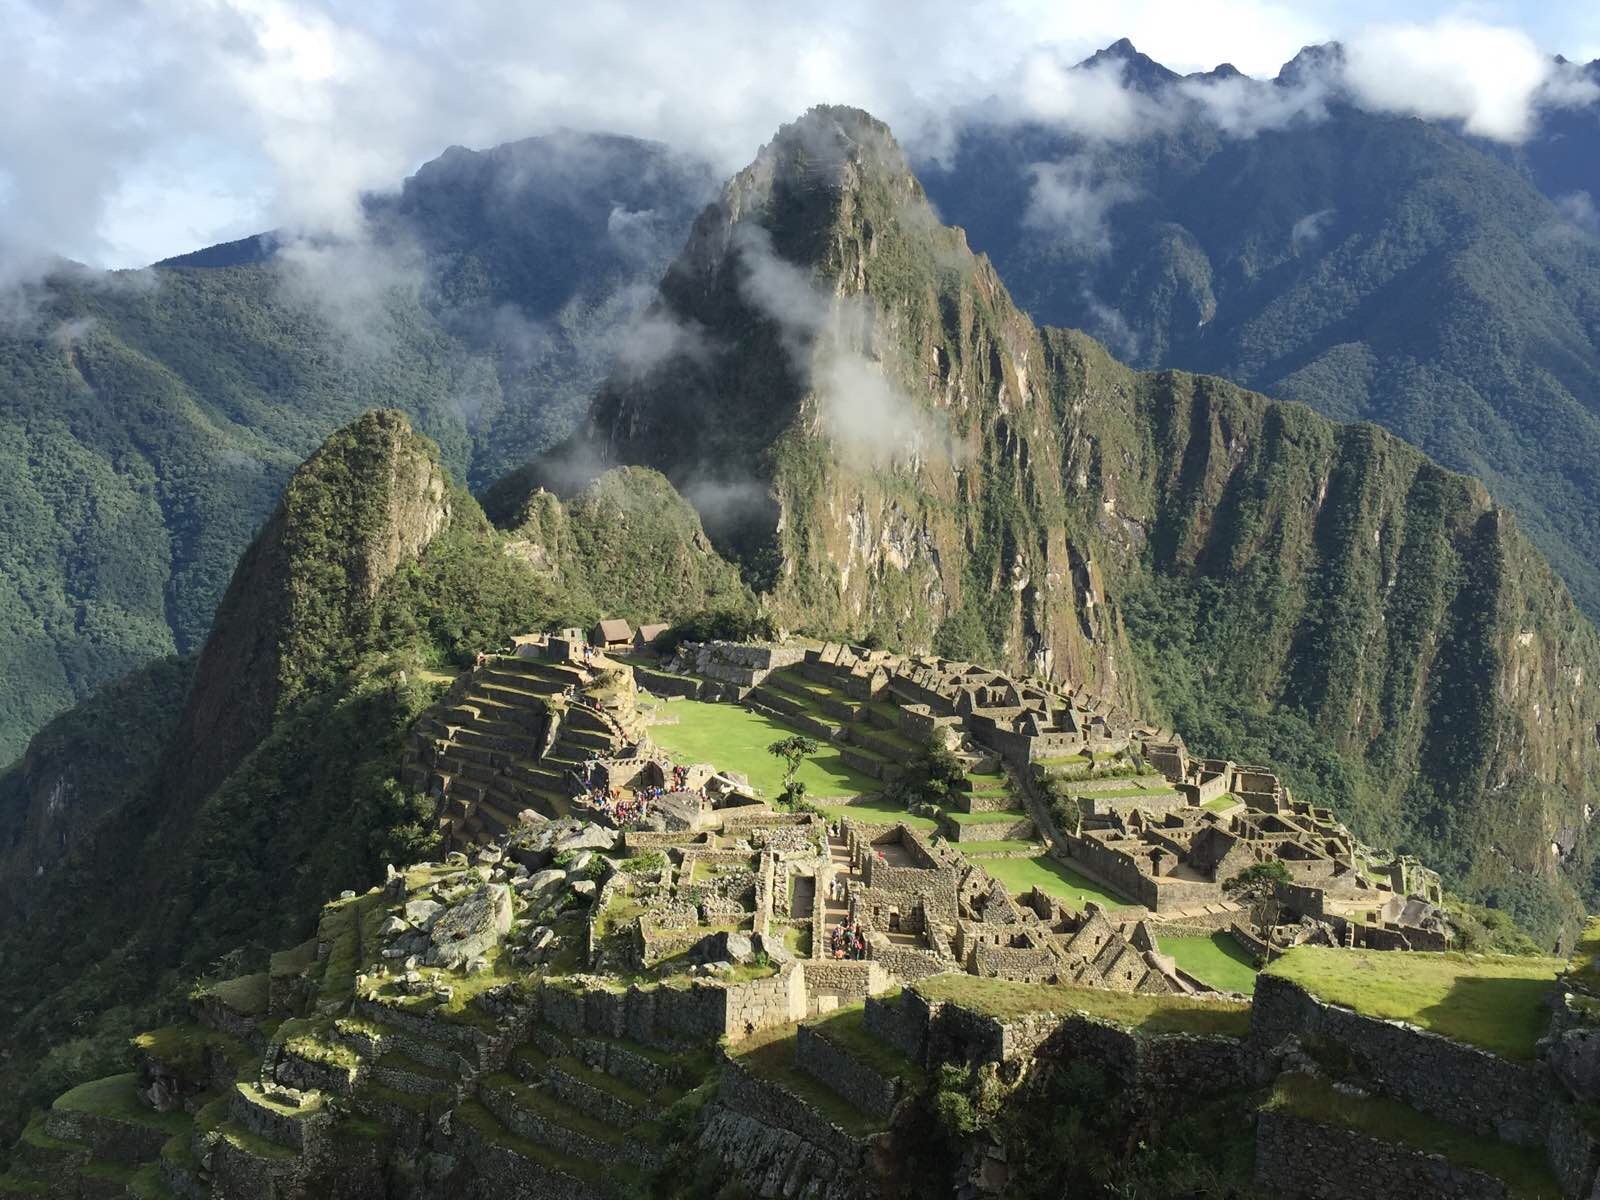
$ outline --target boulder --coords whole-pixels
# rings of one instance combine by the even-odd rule
[[[594,852],[587,850],[583,850],[574,855],[567,867],[568,878],[580,878],[594,858]]]
[[[566,881],[566,873],[558,869],[550,868],[534,873],[516,882],[513,886],[532,903],[553,893],[555,889]]]
[[[429,965],[454,967],[485,954],[497,945],[510,928],[513,916],[510,890],[503,885],[486,884],[435,918],[430,933],[430,946],[425,960]]]
[[[408,931],[411,927],[406,921],[397,916],[390,916],[380,928],[379,932],[381,937],[392,938]]]
[[[596,885],[594,881],[589,879],[580,879],[572,883],[572,890],[574,894],[585,900],[593,901],[596,891]]]
[[[563,837],[555,843],[556,853],[585,850],[610,850],[615,846],[618,836],[616,832],[598,825],[590,824]]]
[[[443,906],[435,901],[424,898],[408,902],[404,907],[403,916],[405,923],[417,929],[427,931],[443,910]]]

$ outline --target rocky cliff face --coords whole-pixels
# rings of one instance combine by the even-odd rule
[[[856,110],[822,108],[784,129],[701,216],[663,285],[654,318],[665,333],[660,357],[614,373],[592,412],[592,438],[610,459],[655,465],[695,503],[718,544],[737,557],[779,618],[794,626],[859,634],[871,632],[965,656],[999,658],[1017,668],[1068,674],[1113,695],[1132,691],[1116,620],[1095,595],[1093,556],[1068,499],[1039,336],[1011,302],[990,267],[970,253],[960,232],[939,225],[886,127]]]
[[[167,758],[166,784],[187,796],[199,796],[218,783],[269,730],[274,713],[339,664],[334,648],[349,641],[355,626],[401,563],[416,558],[448,523],[452,508],[446,478],[433,447],[415,435],[402,413],[372,411],[332,437],[293,475],[280,505],[244,555],[221,604],[214,630],[200,657],[193,686]]]
[[[1412,447],[1370,425],[1335,425],[1299,405],[1275,403],[1219,380],[1182,374],[1131,372],[1084,335],[1049,331],[1049,369],[1060,382],[1069,471],[1099,509],[1098,531],[1112,603],[1132,593],[1163,595],[1162,615],[1189,638],[1177,654],[1144,664],[1158,695],[1179,675],[1192,672],[1216,698],[1258,697],[1262,712],[1294,713],[1363,772],[1350,794],[1363,797],[1358,822],[1379,839],[1423,848],[1462,885],[1494,895],[1517,870],[1555,878],[1559,867],[1580,891],[1592,889],[1589,828],[1600,771],[1600,695],[1593,686],[1600,641],[1556,576],[1479,482],[1440,468]]]
[[[1454,884],[1501,900],[1538,879],[1526,909],[1571,911],[1573,888],[1593,894],[1589,823],[1597,793],[1600,644],[1556,577],[1478,482],[1447,471],[1372,425],[1344,426],[1204,376],[1129,371],[1086,336],[1034,328],[960,231],[939,226],[886,128],[856,110],[818,109],[784,130],[702,215],[660,291],[661,356],[613,375],[592,409],[591,441],[611,460],[654,464],[684,492],[775,613],[791,625],[864,634],[1077,680],[1146,710],[1167,710],[1202,748],[1271,758],[1315,796],[1335,801],[1366,837],[1415,849],[1446,866]]]

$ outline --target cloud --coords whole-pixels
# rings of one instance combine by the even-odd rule
[[[1109,213],[1115,206],[1136,196],[1136,190],[1123,179],[1112,176],[1088,154],[1070,156],[1062,161],[1034,163],[1026,168],[1032,182],[1023,224],[1047,232],[1089,253],[1100,254],[1110,251]]]
[[[933,417],[892,381],[875,354],[873,331],[875,313],[867,297],[837,295],[820,285],[810,272],[782,258],[774,249],[768,231],[748,222],[735,228],[734,235],[741,272],[741,293],[750,304],[777,325],[785,352],[815,400],[821,426],[845,454],[877,466],[916,456],[938,441]]]
[[[1325,208],[1307,214],[1297,219],[1291,227],[1290,237],[1292,249],[1298,254],[1314,245],[1319,241],[1336,212],[1334,208]]]
[[[1247,72],[1268,73],[1304,45],[1339,37],[1349,50],[1345,78],[1325,81],[1377,110],[1455,119],[1482,136],[1517,139],[1540,109],[1587,102],[1593,86],[1535,50],[1600,48],[1600,21],[1573,0],[1523,11],[1530,31],[1459,19],[1448,4],[1427,0],[1414,23],[1367,26],[1376,5],[1316,0],[1137,0],[1099,7],[1048,0],[929,0],[919,5],[822,0],[807,6],[739,5],[703,0],[664,5],[637,0],[534,6],[503,0],[357,5],[338,0],[0,0],[0,280],[28,277],[57,254],[100,266],[133,265],[270,227],[313,238],[359,234],[361,192],[389,190],[447,144],[486,146],[561,129],[602,130],[658,139],[705,157],[724,175],[743,166],[777,126],[819,101],[856,104],[874,112],[925,152],[949,147],[953,116],[976,97],[997,96],[997,112],[1050,122],[1085,136],[1123,141],[1169,125],[1183,111],[1202,110],[1223,130],[1243,135],[1317,113],[1318,94],[1235,78],[1192,82],[1162,101],[1131,87],[1116,62],[1074,73],[1068,65],[1123,35],[1177,71],[1204,70],[1227,58]]]
[[[1451,18],[1431,24],[1392,24],[1370,29],[1347,41],[1342,81],[1357,103],[1372,110],[1460,121],[1468,133],[1515,143],[1529,136],[1541,107],[1571,107],[1600,98],[1600,88],[1546,56],[1523,30]]]

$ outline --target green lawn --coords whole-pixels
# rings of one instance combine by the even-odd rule
[[[880,797],[875,797],[849,804],[817,804],[828,820],[848,819],[870,824],[880,824],[889,825],[903,823],[913,829],[924,832],[934,832],[939,823],[931,818],[911,814],[902,807]]]
[[[661,708],[661,715],[678,723],[650,726],[649,738],[679,762],[708,762],[720,769],[743,773],[765,798],[776,798],[783,788],[784,763],[766,750],[771,743],[801,732],[770,717],[729,704],[676,699]],[[820,749],[803,764],[797,778],[807,786],[808,798],[840,798],[878,791],[880,783],[846,767],[835,748],[820,742]]]
[[[1223,811],[1234,807],[1239,803],[1234,795],[1225,793],[1204,803],[1201,807],[1211,811]]]
[[[975,812],[947,811],[946,816],[956,825],[1014,824],[1026,819],[1028,814],[1020,809],[1010,811],[985,811]]]
[[[1535,1042],[1546,1032],[1550,1015],[1545,1005],[1563,961],[1555,958],[1466,955],[1461,953],[1383,952],[1304,946],[1293,949],[1270,965],[1266,972],[1291,980],[1322,999],[1375,1017],[1403,1020],[1448,1037],[1486,1049],[1510,1059],[1532,1060]]]
[[[928,1000],[948,1000],[982,1013],[1005,1019],[1041,1012],[1065,1013],[1079,1011],[1122,1027],[1153,1034],[1164,1033],[1223,1034],[1241,1038],[1248,1032],[1250,1009],[1246,1002],[1208,1001],[1184,996],[1144,995],[1067,985],[1022,983],[953,973],[930,977],[907,986]]]
[[[1021,894],[1037,886],[1048,894],[1080,909],[1090,900],[1109,907],[1121,907],[1129,904],[1127,900],[1057,860],[1042,855],[1036,858],[984,860],[983,868],[989,875],[1001,881],[1014,894]]]
[[[959,844],[958,849],[969,858],[979,858],[989,855],[1005,855],[1015,852],[1027,851],[1032,855],[1042,855],[1045,849],[1043,843],[1037,840],[1024,841],[1020,840],[1003,840],[999,841],[963,842]]]
[[[1251,994],[1254,990],[1257,972],[1251,958],[1237,942],[1225,932],[1218,932],[1208,937],[1175,937],[1158,939],[1160,950],[1174,958],[1181,969],[1213,989]]]
[[[1382,1097],[1354,1097],[1337,1092],[1328,1081],[1297,1073],[1280,1076],[1265,1107],[1324,1124],[1347,1128],[1388,1143],[1397,1143],[1425,1153],[1438,1154],[1457,1166],[1479,1170],[1501,1179],[1516,1200],[1557,1200],[1563,1193],[1546,1164],[1542,1150],[1515,1147],[1493,1138],[1480,1137]]]

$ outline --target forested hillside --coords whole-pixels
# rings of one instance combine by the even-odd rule
[[[99,686],[166,654],[197,651],[238,556],[271,509],[293,468],[332,430],[372,406],[401,407],[437,442],[452,473],[480,487],[567,431],[623,339],[641,299],[677,247],[706,186],[703,169],[646,142],[564,135],[510,145],[482,155],[455,148],[421,170],[395,198],[371,201],[371,240],[361,244],[277,245],[270,236],[193,260],[224,266],[180,265],[108,276],[65,267],[33,289],[0,327],[0,674],[0,762],[9,761],[50,717]]]
[[[1589,815],[1600,793],[1600,638],[1508,512],[1475,480],[1447,471],[1373,424],[1337,425],[1303,406],[1271,402],[1219,379],[1128,370],[1085,336],[1032,327],[988,264],[937,223],[888,129],[856,110],[822,107],[783,131],[702,216],[661,288],[662,314],[711,331],[718,352],[683,351],[648,374],[615,373],[596,401],[584,454],[658,466],[701,508],[711,532],[789,625],[1064,675],[1141,709],[1167,712],[1199,750],[1281,763],[1298,791],[1332,806],[1366,838],[1410,849],[1445,867],[1451,886],[1504,903],[1548,939],[1575,918],[1577,896],[1597,893]]]
[[[1200,112],[1122,140],[1069,136],[1048,125],[978,119],[964,127],[955,150],[920,173],[943,218],[966,229],[974,248],[989,255],[1021,306],[1041,323],[1086,329],[1131,363],[1215,373],[1275,396],[1303,401],[1337,420],[1372,420],[1417,445],[1445,465],[1477,476],[1513,511],[1592,616],[1600,613],[1600,482],[1591,466],[1600,450],[1600,250],[1589,187],[1597,109],[1551,111],[1529,143],[1514,147],[1467,138],[1442,124],[1366,111],[1335,96],[1324,112],[1272,124],[1270,94],[1257,97],[1267,128],[1233,133]],[[1124,43],[1096,56],[1097,70],[1119,67],[1130,91],[1176,116],[1187,112],[1176,93],[1184,81]],[[1274,88],[1285,93],[1314,50],[1286,68]]]
[[[749,612],[751,599],[711,550],[692,510],[649,471],[635,470],[606,477],[569,509],[537,495],[529,500],[569,544],[549,540],[534,521],[509,534],[493,529],[467,492],[449,479],[437,448],[414,433],[402,413],[370,412],[335,435],[295,473],[279,506],[243,557],[198,664],[158,663],[53,722],[22,760],[0,775],[0,889],[9,915],[0,925],[1,1076],[9,1098],[0,1122],[71,1083],[124,1062],[128,1031],[182,1008],[188,983],[204,973],[259,969],[270,949],[303,940],[326,896],[382,878],[383,863],[423,856],[437,839],[432,800],[402,790],[395,777],[406,731],[478,651],[532,627],[596,619],[588,597],[611,593],[617,576],[650,582],[607,603],[608,616],[678,618],[712,606]],[[590,579],[588,550],[602,547],[606,557]],[[681,573],[663,576],[662,559],[678,564]]]

